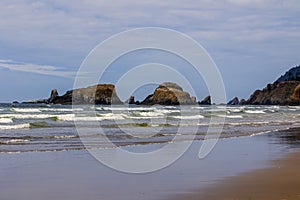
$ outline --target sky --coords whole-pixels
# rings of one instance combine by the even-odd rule
[[[282,74],[290,68],[300,64],[300,2],[296,0],[226,0],[220,1],[196,0],[146,0],[142,1],[134,0],[111,1],[97,0],[0,0],[0,102],[24,101],[31,99],[47,98],[53,88],[57,88],[60,94],[72,89],[76,73],[84,60],[93,48],[108,38],[123,31],[144,27],[159,27],[173,29],[191,37],[204,47],[216,64],[223,78],[228,100],[236,96],[247,99],[254,90],[263,88],[266,84],[274,81]],[[199,99],[207,95],[207,91],[203,87],[203,92],[198,95]],[[130,61],[125,59],[126,65],[130,66]]]

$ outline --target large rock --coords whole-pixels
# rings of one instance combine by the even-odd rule
[[[150,95],[143,101],[139,104],[146,105],[152,105],[156,104],[165,105],[177,105],[192,104],[196,104],[195,98],[194,97],[190,97],[190,94],[184,91],[183,90],[180,86],[175,83],[167,82],[165,82],[157,87],[154,92],[154,93]]]
[[[53,89],[51,92],[50,97],[47,101],[49,102],[47,103],[52,103],[59,95],[56,89]]]
[[[276,82],[272,84],[268,84],[263,90],[256,90],[250,97],[247,101],[247,104],[258,105],[300,105],[300,101],[299,94],[300,86],[299,88],[300,81],[286,81],[282,82]]]
[[[256,90],[250,97],[246,102],[246,104],[263,105],[300,105],[300,66],[297,66],[292,68],[279,78],[272,84],[268,84],[263,90]]]
[[[239,105],[240,102],[239,101],[238,97],[236,97],[234,98],[227,103],[227,105]]]
[[[120,104],[122,103],[117,95],[115,91],[115,86],[111,84],[97,84],[99,85],[92,86],[85,88],[77,89],[68,91],[62,96],[56,96],[52,102],[51,100],[51,103],[58,104],[65,104],[69,105],[73,103],[74,104],[101,104],[105,105],[116,104]],[[52,97],[52,92],[51,95]]]
[[[136,104],[135,99],[135,97],[133,96],[129,96],[131,97],[124,102],[127,104]]]
[[[206,96],[208,97],[206,97],[201,101],[197,103],[200,105],[211,105],[211,96]]]
[[[247,103],[248,102],[244,99],[241,99],[239,103],[239,105],[246,105]]]

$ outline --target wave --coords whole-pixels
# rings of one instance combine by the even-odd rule
[[[73,120],[74,118],[74,114],[61,114],[63,115],[55,114],[2,114],[4,115],[0,115],[1,118],[0,119],[4,118],[21,119],[52,119],[53,121],[57,121],[57,119],[62,121],[66,121]]]
[[[40,111],[44,112],[45,111],[60,112],[69,112],[80,111],[84,111],[84,109],[82,108],[40,108]]]
[[[10,118],[0,118],[0,125],[1,123],[4,124],[13,123],[13,120]]]
[[[58,139],[68,139],[75,138],[79,138],[79,136],[77,135],[63,135],[61,136],[53,136],[53,138]]]
[[[11,140],[4,141],[0,141],[0,144],[17,144],[29,142],[31,141],[27,139],[9,139]]]
[[[267,113],[261,110],[245,110],[245,113],[252,114],[264,114]]]
[[[50,125],[46,122],[35,122],[33,123],[29,123],[30,126],[28,127],[33,128],[41,128],[50,127]]]
[[[204,116],[200,115],[195,115],[191,116],[172,116],[172,118],[183,119],[201,119],[206,118]]]
[[[240,119],[244,117],[241,115],[218,115],[218,117],[225,118],[227,118]]]
[[[24,124],[10,125],[0,125],[0,130],[8,130],[17,129],[21,129],[30,128],[30,124],[28,123]]]
[[[16,111],[14,112],[29,113],[39,113],[42,111],[40,109],[36,108],[12,108],[12,110]]]

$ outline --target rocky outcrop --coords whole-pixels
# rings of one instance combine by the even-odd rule
[[[134,96],[130,96],[130,98],[124,102],[127,104],[136,104],[135,99],[135,97]]]
[[[50,103],[54,101],[58,96],[59,98],[59,95],[56,89],[53,89],[51,92],[50,97],[47,101]]]
[[[274,82],[277,82],[292,81],[300,81],[300,65],[292,68],[279,78]]]
[[[268,84],[263,90],[256,90],[250,97],[247,101],[247,104],[258,105],[300,105],[300,100],[299,95],[300,91],[300,81],[285,81],[283,82],[276,82],[272,84]]]
[[[177,105],[192,104],[196,104],[196,98],[194,97],[190,97],[190,94],[184,91],[183,90],[180,86],[175,83],[167,82],[165,82],[157,87],[154,92],[154,93],[150,95],[144,100],[139,104],[144,105],[153,105],[157,104],[164,105]]]
[[[292,68],[279,78],[273,83],[272,84],[268,84],[263,90],[256,90],[250,97],[246,102],[245,104],[260,105],[300,105],[300,66],[297,66]]]
[[[64,95],[60,96],[58,96],[58,94],[56,90],[52,90],[50,98],[48,99],[49,103],[58,104],[69,105],[73,103],[74,104],[101,104],[105,105],[116,104],[120,104],[122,103],[117,95],[115,91],[115,86],[111,84],[100,84],[98,85],[92,86],[85,88],[78,89],[67,91]]]
[[[246,105],[247,103],[248,102],[244,99],[241,99],[239,103],[239,105]]]
[[[208,97],[206,97],[201,101],[197,103],[200,105],[211,105],[211,96],[206,96]]]
[[[238,97],[236,97],[234,98],[227,103],[227,105],[239,105],[240,102],[239,101]]]

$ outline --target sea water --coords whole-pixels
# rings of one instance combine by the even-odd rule
[[[114,106],[88,105],[75,107],[62,105],[0,104],[0,153],[12,153],[35,152],[53,151],[76,150],[81,150],[86,148],[82,143],[80,139],[87,136],[89,141],[98,141],[88,148],[113,148],[117,146],[124,146],[165,143],[172,141],[176,137],[176,141],[195,140],[203,140],[207,134],[208,126],[222,128],[221,138],[226,138],[255,135],[272,131],[277,131],[299,126],[300,122],[300,111],[299,107],[280,106],[225,106],[221,105],[211,106],[199,106],[195,105],[189,106],[136,106],[120,105]],[[82,134],[78,133],[78,127],[84,127],[84,132],[89,134]],[[217,133],[215,137],[220,137]],[[215,133],[209,133],[213,136]]]

